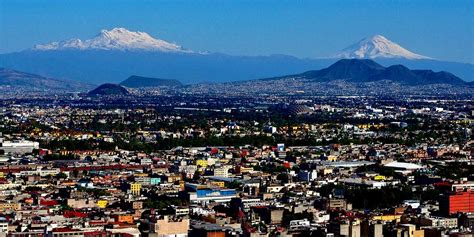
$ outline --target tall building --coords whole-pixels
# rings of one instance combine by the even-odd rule
[[[459,212],[474,212],[474,191],[466,191],[462,192],[452,192],[445,195],[441,197],[440,202],[440,210],[444,215],[448,215],[455,214]]]
[[[361,231],[361,237],[383,237],[383,224],[380,222],[366,220],[362,222],[361,223],[360,227]]]
[[[303,181],[310,182],[316,179],[317,177],[317,172],[314,170],[301,170],[298,174],[298,178]]]
[[[361,226],[359,221],[355,220],[356,221],[344,221],[338,222],[340,221],[330,222],[328,230],[329,232],[334,234],[334,236],[339,237],[361,237]]]
[[[133,183],[131,184],[130,185],[130,193],[134,195],[140,195],[141,191],[141,189],[142,185],[139,183]]]

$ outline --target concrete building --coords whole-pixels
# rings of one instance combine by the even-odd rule
[[[8,233],[9,232],[8,227],[8,221],[7,223],[6,219],[4,220],[0,220],[0,235],[1,237],[3,233],[4,235],[5,237]]]
[[[49,235],[51,237],[84,237],[84,232],[81,230],[66,228],[56,228],[52,230]]]
[[[189,219],[185,218],[178,218],[172,219],[171,220],[169,216],[163,216],[163,218],[156,221],[156,223],[151,225],[151,233],[148,235],[151,237],[169,237],[173,236],[178,237],[184,237],[188,236],[189,227],[190,223]]]
[[[424,237],[424,230],[418,230],[416,229],[416,225],[410,224],[404,224],[399,228],[399,232],[397,233],[401,233],[401,236],[406,237]]]
[[[331,198],[327,198],[329,199],[323,199],[321,202],[321,208],[327,210],[332,209],[351,210],[352,210],[352,204],[348,203],[345,199]]]
[[[289,228],[290,231],[297,231],[307,229],[310,227],[310,221],[306,220],[308,219],[304,219],[302,220],[294,220],[290,221]]]
[[[130,193],[134,195],[138,195],[136,196],[140,195],[142,186],[140,183],[133,183],[131,184],[130,185]]]
[[[470,212],[470,213],[474,212],[474,191],[466,191],[464,192],[454,192],[448,193],[448,194],[441,197],[439,204],[441,213],[444,215],[449,215],[454,214],[460,212]]]
[[[38,142],[26,141],[6,141],[0,140],[0,153],[8,154],[6,153],[21,154],[30,153],[35,149],[39,149],[39,144]]]
[[[2,202],[4,203],[0,203],[0,211],[9,211],[7,210],[13,211],[17,211],[21,209],[21,204],[16,202]]]
[[[328,232],[329,230],[329,232],[334,234],[335,237],[361,237],[361,227],[360,222],[356,220],[357,221],[349,221],[333,222],[329,224]]]
[[[214,168],[214,176],[219,177],[228,177],[228,168],[225,166],[222,166]]]
[[[361,237],[383,237],[383,226],[382,222],[370,221],[366,220],[361,222]]]
[[[456,218],[451,218],[437,217],[431,216],[433,217],[424,217],[420,218],[420,225],[425,226],[441,227],[446,228],[457,228],[458,226],[458,219]]]

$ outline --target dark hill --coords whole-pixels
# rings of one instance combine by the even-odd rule
[[[117,96],[123,96],[128,95],[130,94],[127,89],[117,84],[113,84],[107,83],[99,86],[93,90],[88,93],[89,96],[101,96],[105,95],[110,96],[114,95]]]
[[[403,84],[419,84],[423,83],[423,82],[422,78],[406,67],[402,65],[394,65],[384,69],[368,78],[367,82],[368,81],[388,80],[395,81],[399,82]]]
[[[132,88],[154,87],[164,87],[162,86],[171,87],[178,87],[182,86],[182,83],[177,80],[173,79],[165,79],[146,77],[136,76],[134,75],[121,82],[120,85]]]
[[[371,60],[363,59],[359,60],[349,59],[342,59],[333,64],[327,68],[318,71],[322,72],[321,78],[332,80],[330,79],[363,79],[375,74],[379,73],[380,71],[384,70],[384,67]]]

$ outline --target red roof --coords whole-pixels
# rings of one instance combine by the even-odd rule
[[[40,205],[47,206],[53,206],[58,205],[58,202],[55,200],[40,200]]]
[[[76,229],[66,228],[68,227],[64,227],[62,228],[55,228],[54,227],[53,232],[67,232],[76,231],[80,231]]]
[[[87,214],[75,211],[64,211],[64,215],[63,216],[67,218],[71,218],[76,217],[84,218],[88,216]]]
[[[448,182],[439,182],[432,184],[436,187],[450,187],[452,184]]]

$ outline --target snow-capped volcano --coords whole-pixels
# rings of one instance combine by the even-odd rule
[[[151,51],[174,52],[184,52],[188,53],[193,51],[184,49],[179,45],[165,41],[160,39],[156,39],[144,32],[138,32],[130,31],[124,28],[115,28],[111,30],[101,30],[101,32],[93,38],[84,40],[78,39],[71,39],[58,42],[54,42],[46,44],[35,45],[32,49],[35,50],[84,50],[95,49],[104,50],[141,51]]]
[[[340,52],[335,55],[336,58],[362,58],[366,59],[383,58],[394,58],[417,59],[430,59],[429,57],[417,54],[412,52],[389,40],[381,35],[374,35],[374,36],[366,38],[344,49]]]

